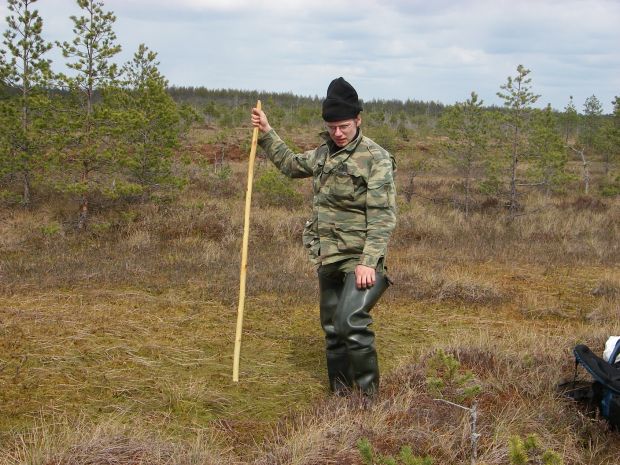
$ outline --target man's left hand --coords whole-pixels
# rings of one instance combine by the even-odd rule
[[[375,268],[362,265],[357,265],[355,269],[356,284],[358,289],[366,289],[371,287],[375,284],[376,280],[376,272]]]

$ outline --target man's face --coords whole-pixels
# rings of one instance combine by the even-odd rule
[[[361,123],[361,117],[357,116],[355,119],[351,119],[326,123],[326,128],[333,142],[339,147],[343,147],[345,146],[354,139],[357,133],[357,129]]]

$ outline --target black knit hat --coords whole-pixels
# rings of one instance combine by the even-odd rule
[[[324,120],[329,122],[340,121],[357,117],[362,110],[356,90],[344,78],[340,77],[331,82],[327,90],[327,95],[322,105],[322,116]]]

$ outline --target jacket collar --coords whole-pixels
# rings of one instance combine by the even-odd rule
[[[344,147],[340,148],[335,145],[327,132],[321,133],[321,136],[326,140],[326,144],[329,149],[329,154],[325,156],[323,163],[322,173],[326,175],[330,174],[348,159],[355,151],[362,140],[362,136],[361,129],[359,129],[356,138]]]

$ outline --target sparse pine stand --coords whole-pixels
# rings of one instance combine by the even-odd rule
[[[249,161],[247,186],[245,204],[244,231],[243,237],[241,258],[240,275],[240,285],[238,310],[234,352],[233,371],[233,382],[239,382],[239,367],[241,343],[245,298],[247,263],[247,258],[249,238],[249,233],[250,215],[252,191],[254,164],[257,146],[258,134],[258,127],[254,127],[252,138]],[[256,108],[261,111],[261,101],[257,100]]]

